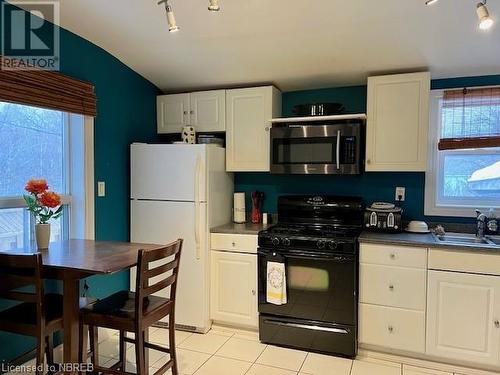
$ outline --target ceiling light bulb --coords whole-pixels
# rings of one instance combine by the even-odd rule
[[[220,11],[220,9],[219,0],[209,0],[209,3],[208,10],[214,12]]]
[[[440,0],[427,0],[425,3],[425,5],[432,5],[438,2]]]
[[[486,6],[485,2],[481,2],[477,4],[477,8],[476,10],[479,20],[479,28],[482,30],[486,30],[490,29],[493,25],[494,21],[489,14],[489,12]]]
[[[172,8],[166,1],[165,4],[166,12],[167,16],[167,20],[169,25],[169,31],[171,32],[175,32],[179,30],[179,26],[177,26],[177,25],[174,13]]]

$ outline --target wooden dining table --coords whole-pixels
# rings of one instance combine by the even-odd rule
[[[78,364],[79,322],[80,296],[80,280],[89,276],[111,274],[136,266],[139,249],[150,249],[157,248],[161,245],[120,242],[114,242],[73,239],[49,244],[49,249],[40,251],[42,255],[44,278],[61,280],[63,284],[63,325],[64,329],[63,336],[64,343],[63,350],[63,360],[65,364]],[[35,253],[39,251],[35,248],[22,249],[22,253]],[[20,249],[11,251],[19,253]]]

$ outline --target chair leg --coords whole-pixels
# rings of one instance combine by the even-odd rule
[[[98,365],[98,328],[94,326],[88,326],[89,332],[89,340],[90,350],[91,362],[94,368]]]
[[[125,331],[120,331],[119,336],[119,351],[120,351],[119,355],[120,367],[121,371],[125,372],[126,370],[126,350],[125,335]]]
[[[173,362],[171,370],[172,370],[172,375],[179,375],[177,364],[176,350],[175,339],[175,318],[174,311],[172,311],[169,316],[169,343],[170,357]]]
[[[136,330],[135,333],[135,347],[136,357],[137,375],[146,375],[145,360],[144,332],[141,330]]]
[[[45,344],[45,337],[41,336],[38,336],[37,340],[36,359],[36,370],[35,374],[38,375],[43,375],[44,373],[44,366]]]
[[[46,338],[45,350],[46,354],[47,363],[49,366],[53,366],[54,364],[54,358],[53,354],[54,354],[53,334],[49,334]]]
[[[79,340],[78,359],[80,364],[82,364],[87,363],[88,351],[88,330],[84,324],[80,323],[79,328]],[[81,371],[80,374],[84,374]]]

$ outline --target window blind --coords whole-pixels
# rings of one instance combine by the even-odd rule
[[[36,69],[30,70],[0,70],[0,101],[10,102],[47,108],[73,113],[91,116],[96,116],[97,108],[96,97],[93,85],[87,82],[78,80],[60,73],[51,71]],[[2,66],[5,58],[2,55]]]
[[[439,150],[463,149],[496,147],[500,147],[500,87],[487,88],[448,90],[444,92],[441,110],[441,136],[438,146]]]

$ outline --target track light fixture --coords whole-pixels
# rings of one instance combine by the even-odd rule
[[[168,2],[168,0],[159,0],[158,5],[163,3],[165,6],[167,20],[169,27],[169,32],[176,32],[180,29],[176,22],[175,15],[172,7]]]
[[[494,20],[490,15],[486,5],[487,1],[488,0],[483,0],[477,4],[476,11],[477,15],[479,19],[479,29],[483,30],[487,30],[491,28],[494,24]],[[440,0],[426,0],[424,4],[428,6],[436,3]]]
[[[212,12],[216,12],[220,11],[220,7],[219,0],[209,0],[208,10]]]
[[[489,14],[489,12],[486,6],[486,0],[484,0],[484,1],[477,4],[477,6],[476,10],[479,20],[479,28],[482,30],[486,30],[490,29],[493,25],[494,21]]]

